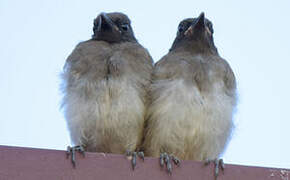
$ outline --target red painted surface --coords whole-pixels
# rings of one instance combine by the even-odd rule
[[[187,161],[182,161],[180,168],[174,165],[173,169],[173,173],[170,177],[165,170],[159,167],[159,160],[155,158],[146,158],[144,163],[138,158],[136,169],[133,172],[129,161],[126,157],[122,155],[95,153],[87,153],[85,158],[78,154],[77,155],[77,165],[74,169],[69,159],[66,159],[65,151],[40,149],[25,148],[4,146],[0,146],[0,180],[84,180],[95,180],[99,179],[106,180],[148,180],[171,180],[175,179],[192,180],[214,180],[213,173],[213,165],[205,166],[201,162]],[[290,180],[290,170],[283,169],[269,168],[253,167],[233,165],[226,164],[225,172],[220,174],[217,180]]]

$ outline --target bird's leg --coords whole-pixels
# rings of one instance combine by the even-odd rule
[[[76,167],[76,151],[82,154],[83,156],[84,157],[85,157],[85,153],[84,148],[80,145],[76,146],[74,146],[72,147],[68,146],[67,149],[66,154],[68,159],[70,155],[71,157],[71,161],[74,168]]]
[[[180,166],[180,161],[177,157],[173,156],[172,155],[172,159],[175,165]]]
[[[225,168],[225,166],[223,160],[224,159],[216,159],[212,160],[206,160],[205,163],[206,166],[213,162],[215,166],[214,172],[215,180],[217,180],[217,178],[219,174],[219,170],[220,168],[223,172]]]
[[[180,160],[176,157],[172,155],[168,155],[167,153],[161,153],[160,156],[160,166],[163,167],[165,163],[166,165],[166,167],[169,174],[173,173],[172,172],[172,166],[171,161],[173,161],[175,165],[179,166],[180,164]]]
[[[172,172],[171,155],[170,157],[168,154],[165,154],[164,157],[167,169],[168,173],[171,174]]]
[[[136,166],[137,158],[137,156],[143,160],[144,163],[144,152],[142,151],[131,151],[127,150],[126,152],[126,156],[129,157],[131,157],[131,161],[132,169],[134,170]]]

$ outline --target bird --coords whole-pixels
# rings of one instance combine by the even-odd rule
[[[160,165],[163,166],[165,161],[169,174],[172,170],[171,161],[179,166],[180,160],[193,160],[209,162],[214,160],[216,163],[215,171],[224,167],[222,159],[218,159],[224,150],[231,136],[234,126],[233,119],[233,115],[236,109],[237,99],[237,92],[235,76],[230,66],[226,60],[221,58],[214,43],[213,36],[214,32],[212,22],[206,18],[203,12],[196,18],[187,18],[180,22],[176,37],[168,53],[155,63],[152,78],[152,83],[150,87],[150,100],[146,117],[145,137],[143,145],[145,156],[160,157]],[[218,173],[215,172],[215,177]]]
[[[61,76],[62,80],[61,89],[63,94],[62,107],[73,147],[68,146],[67,152],[68,158],[71,154],[71,160],[74,167],[76,163],[75,156],[75,152],[97,152],[121,154],[126,154],[132,163],[133,169],[136,165],[136,157],[140,156],[144,161],[144,153],[140,152],[140,147],[143,137],[144,132],[145,113],[147,106],[148,89],[151,82],[151,76],[153,69],[153,60],[147,49],[140,45],[135,37],[130,20],[127,15],[120,12],[106,13],[102,12],[94,19],[93,34],[91,39],[79,43],[66,60]]]

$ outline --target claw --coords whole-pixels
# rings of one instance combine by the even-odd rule
[[[164,167],[164,154],[162,152],[160,155],[160,166],[163,167]]]
[[[217,158],[214,162],[215,166],[215,171],[214,172],[215,178],[216,180],[219,173],[219,161]]]
[[[76,151],[82,154],[84,158],[85,156],[85,152],[83,147],[79,145],[79,146],[70,147],[70,146],[67,147],[66,156],[68,159],[70,155],[71,157],[71,162],[74,168],[76,167],[76,155],[75,153]]]
[[[85,151],[83,147],[84,146],[79,146],[79,148],[77,149],[79,153],[81,153],[84,158],[85,156]]]
[[[144,160],[144,152],[141,151],[137,153],[138,157],[142,159],[144,163],[145,158]]]
[[[140,151],[138,152],[134,152],[136,151],[132,152],[128,150],[126,151],[126,155],[127,157],[131,156],[132,157],[131,162],[132,168],[134,171],[137,163],[137,156],[143,160],[144,163],[144,153]]]
[[[133,170],[135,169],[136,165],[136,159],[137,153],[135,152],[132,153],[132,158],[131,162]]]
[[[223,159],[221,159],[219,160],[219,164],[220,166],[222,171],[224,171],[225,167],[225,165]]]
[[[76,166],[75,153],[75,148],[71,148],[71,161],[73,165],[74,169]]]
[[[71,153],[71,147],[69,146],[67,146],[66,157],[68,159]]]
[[[219,174],[220,171],[219,170],[220,168],[223,172],[225,168],[225,166],[223,160],[224,159],[217,159],[213,160],[206,160],[204,164],[207,166],[208,165],[212,162],[213,162],[215,166],[214,169],[214,174],[215,180],[217,180],[217,178]]]
[[[165,160],[167,168],[167,170],[171,176],[172,171],[171,158],[171,157],[166,154]]]
[[[173,161],[175,164],[175,165],[180,166],[180,160],[176,157],[175,156],[171,156]]]
[[[131,151],[127,150],[126,149],[126,154],[127,158],[129,156],[131,156]]]
[[[211,161],[212,160],[206,159],[204,163],[205,166],[209,165]]]
[[[171,162],[172,161],[173,161],[175,165],[179,166],[180,164],[180,160],[176,157],[172,155],[168,155],[167,153],[161,153],[160,156],[160,162],[159,162],[161,167],[163,168],[165,163],[166,165],[167,172],[168,172],[170,176],[172,174],[172,170],[173,168]]]

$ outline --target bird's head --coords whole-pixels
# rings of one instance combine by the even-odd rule
[[[217,52],[217,50],[214,44],[213,35],[214,30],[213,29],[211,21],[205,18],[205,16],[203,12],[196,18],[188,18],[181,21],[178,27],[177,35],[171,48],[170,51],[181,47],[184,48],[188,48],[194,51],[199,52],[199,51],[204,52],[210,51],[218,53]]]
[[[127,42],[125,41],[135,42],[137,41],[134,35],[130,22],[130,20],[125,14],[116,12],[114,13],[100,13],[94,21],[94,25],[93,30],[94,33],[92,37],[93,40],[101,40],[106,41],[110,43]]]

